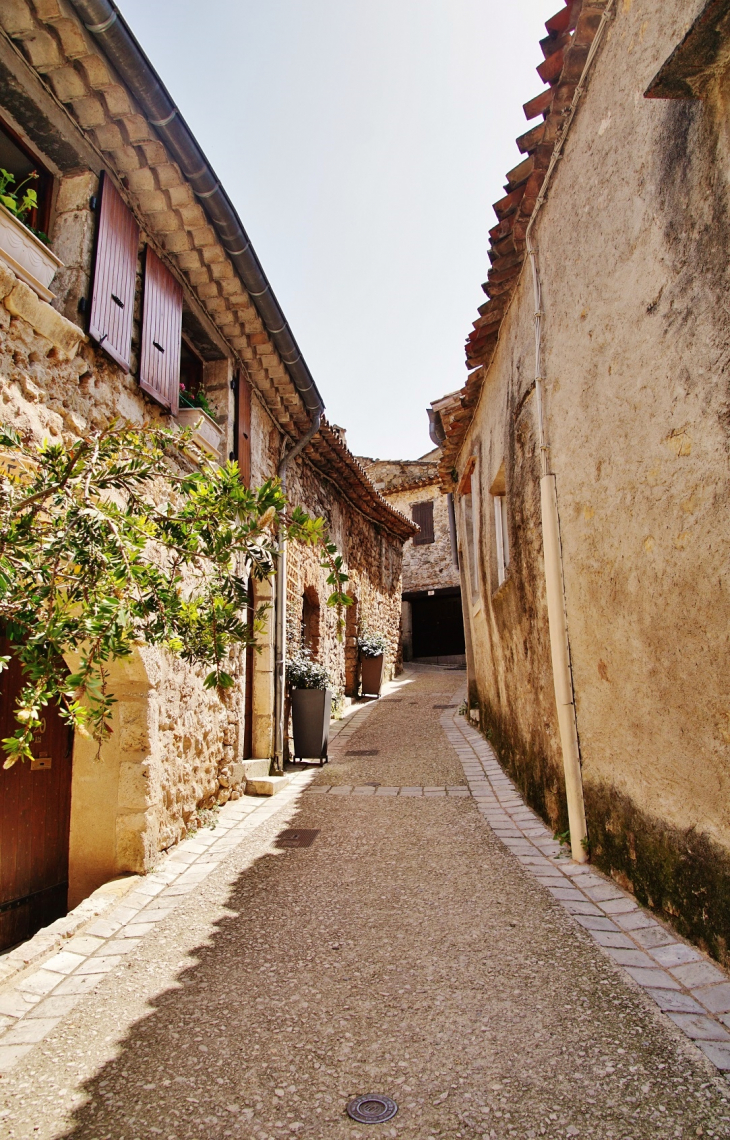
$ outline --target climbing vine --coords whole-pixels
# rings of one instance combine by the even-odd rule
[[[14,429],[0,424],[0,621],[8,648],[21,662],[25,683],[15,707],[16,731],[3,741],[6,767],[31,754],[31,742],[41,724],[43,707],[54,702],[73,729],[101,743],[111,735],[114,698],[108,684],[110,663],[131,654],[136,644],[160,645],[190,664],[206,667],[205,687],[224,691],[235,683],[225,666],[232,648],[256,643],[267,606],[257,607],[251,630],[246,615],[249,576],[261,581],[276,571],[277,535],[320,548],[332,591],[327,603],[340,611],[348,604],[342,558],[328,536],[325,521],[289,505],[276,478],[251,491],[242,484],[236,462],[215,465],[199,453],[188,432],[113,424],[107,429],[68,444],[25,440]],[[0,656],[0,669],[6,668],[11,656]]]

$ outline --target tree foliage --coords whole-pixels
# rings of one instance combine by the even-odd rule
[[[324,520],[288,506],[278,480],[268,480],[255,490],[243,487],[236,462],[218,466],[203,458],[191,441],[191,433],[151,427],[113,426],[68,445],[24,441],[14,429],[0,425],[0,624],[23,669],[25,683],[16,706],[16,733],[3,741],[6,767],[31,754],[30,747],[45,705],[57,702],[65,721],[100,744],[110,735],[114,698],[108,687],[109,665],[143,643],[162,646],[189,663],[209,668],[204,685],[223,691],[235,684],[226,663],[233,647],[255,643],[267,607],[258,607],[251,630],[246,615],[249,576],[262,581],[276,571],[277,534],[320,548],[332,591],[327,603],[340,609],[348,603],[342,559],[328,537]],[[0,668],[7,667],[8,656],[0,658]]]

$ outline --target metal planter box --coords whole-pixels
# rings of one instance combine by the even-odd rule
[[[332,697],[331,690],[319,690],[293,689],[291,695],[294,748],[294,759],[318,760],[321,767],[327,759]]]
[[[361,656],[361,691],[363,695],[370,695],[379,696],[381,691],[384,667],[384,657],[382,654],[376,657]]]

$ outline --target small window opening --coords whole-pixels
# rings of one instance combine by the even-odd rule
[[[13,178],[7,181],[4,193],[13,195],[18,192],[21,200],[26,190],[34,190],[38,204],[20,219],[27,226],[39,236],[47,237],[50,226],[50,211],[53,188],[53,177],[43,166],[18,135],[0,119],[0,168]]]
[[[474,457],[467,466],[459,486],[463,519],[463,531],[466,550],[466,559],[471,600],[472,606],[479,606],[480,600],[478,557],[479,544],[478,527],[478,472],[476,459]]]
[[[307,587],[304,592],[302,600],[301,638],[303,647],[309,650],[313,658],[317,658],[319,650],[320,634],[320,608],[318,595],[314,587]]]
[[[506,578],[510,560],[509,535],[508,528],[505,468],[503,463],[489,491],[493,498],[493,505],[495,521],[495,536],[498,585],[502,585]]]
[[[198,406],[196,402],[200,395],[204,394],[204,383],[203,360],[194,350],[183,336],[181,344],[180,369],[180,407],[193,407]]]

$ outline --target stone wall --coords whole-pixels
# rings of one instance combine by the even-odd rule
[[[368,474],[390,504],[408,517],[412,517],[412,506],[418,503],[433,502],[434,543],[419,545],[410,539],[405,543],[403,553],[403,592],[418,591],[438,588],[460,586],[459,571],[453,560],[446,494],[442,493],[438,476],[438,461],[429,459],[414,461],[370,461],[367,467]]]
[[[238,682],[224,702],[203,688],[204,670],[194,669],[158,650],[144,649],[133,686],[126,665],[114,666],[110,686],[117,699],[113,743],[104,744],[100,761],[92,760],[87,743],[76,737],[72,796],[71,897],[76,901],[106,877],[127,870],[142,871],[153,861],[156,852],[178,841],[195,821],[198,810],[240,794],[231,778],[231,763],[240,756],[239,726],[243,718],[243,673],[239,654],[233,668]],[[43,303],[0,261],[0,419],[30,437],[69,442],[88,429],[101,429],[118,416],[131,423],[170,422],[160,409],[142,398],[137,382],[86,341],[81,330]]]
[[[717,873],[730,854],[730,719],[727,642],[730,608],[725,582],[730,546],[728,331],[725,308],[730,272],[730,207],[727,75],[718,79],[704,102],[646,100],[643,93],[703,5],[672,0],[639,0],[618,5],[535,232],[542,276],[546,429],[559,506],[568,626],[592,857],[645,900],[673,918],[721,958],[730,942],[728,878]],[[478,520],[478,582],[469,592],[472,697],[481,707],[482,724],[533,802],[558,829],[565,826],[560,753],[552,684],[542,562],[534,374],[532,283],[525,272],[501,328],[497,349],[458,462],[459,477],[473,460],[472,497]],[[490,488],[504,462],[512,563],[505,584],[497,586]],[[467,545],[463,499],[458,510],[462,549]]]
[[[323,481],[306,462],[297,461],[287,480],[291,502],[299,503],[311,514],[320,515],[326,519],[332,540],[343,555],[349,579],[346,591],[355,601],[341,615],[346,628],[338,635],[338,612],[326,604],[332,588],[326,581],[328,571],[322,568],[318,550],[293,543],[289,544],[288,607],[290,649],[298,645],[305,591],[319,602],[319,631],[317,657],[330,671],[334,690],[339,697],[356,696],[358,678],[356,637],[366,629],[384,634],[392,647],[385,661],[385,679],[391,679],[400,670],[399,639],[402,553],[402,540],[352,507],[329,481]]]

